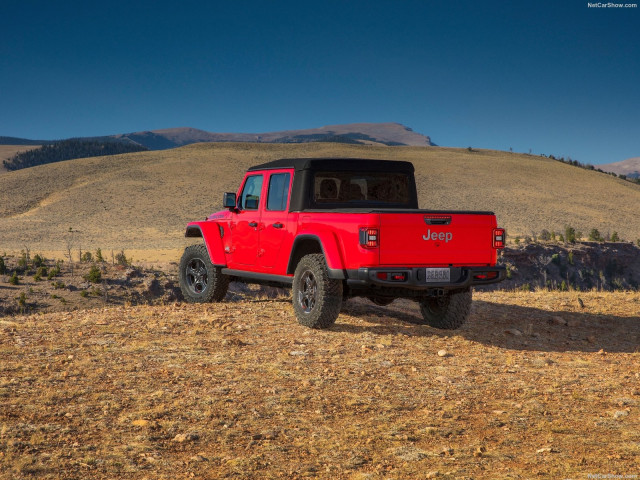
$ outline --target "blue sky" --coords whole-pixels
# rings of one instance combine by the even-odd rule
[[[490,148],[566,156],[593,164],[613,162],[640,155],[640,8],[590,8],[587,1],[348,1],[181,1],[115,1],[111,2],[3,0],[0,14],[0,136],[47,139],[100,135],[185,126],[216,132],[263,132],[357,122],[400,122],[443,146]]]

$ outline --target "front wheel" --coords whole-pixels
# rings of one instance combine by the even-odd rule
[[[180,262],[179,271],[179,283],[185,300],[191,303],[213,302],[218,302],[223,300],[227,292],[229,284],[229,277],[221,273],[220,267],[214,266],[211,262],[207,251],[204,245],[191,245],[185,249]]]
[[[472,293],[469,288],[464,290],[458,290],[449,292],[443,296],[437,297],[428,297],[419,301],[421,312],[425,323],[434,328],[451,330],[460,328],[466,321],[470,312],[472,300]]]
[[[300,324],[313,328],[321,329],[331,327],[337,318],[342,304],[343,288],[341,281],[329,278],[326,263],[323,254],[311,254],[303,257],[298,264],[295,271],[292,289],[292,300],[295,314]]]

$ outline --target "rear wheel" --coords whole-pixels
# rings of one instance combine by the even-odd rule
[[[443,296],[437,297],[428,297],[419,301],[421,312],[425,323],[435,328],[453,330],[461,327],[466,321],[470,312],[472,300],[472,293],[469,288],[464,290],[458,290],[449,292]]]
[[[295,271],[292,289],[292,300],[295,314],[300,324],[313,328],[327,328],[334,324],[338,316],[342,302],[343,290],[341,281],[329,278],[325,260],[323,254],[311,254],[303,257],[298,264]]]
[[[229,277],[221,273],[220,267],[214,266],[211,262],[207,251],[204,245],[193,245],[186,248],[181,259],[179,269],[179,282],[185,300],[191,303],[212,302],[210,301],[218,302],[223,300],[227,292],[229,283]]]

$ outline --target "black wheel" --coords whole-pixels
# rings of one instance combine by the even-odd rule
[[[395,299],[396,298],[382,297],[378,297],[371,296],[367,297],[371,302],[379,306],[386,306],[392,303]]]
[[[295,314],[300,324],[313,328],[327,328],[334,324],[338,316],[342,302],[343,289],[341,280],[336,280],[328,278],[328,271],[323,254],[311,254],[303,257],[296,267],[292,289],[292,300]]]
[[[452,291],[441,297],[430,297],[423,299],[419,302],[422,315],[425,323],[435,328],[452,330],[459,328],[465,323],[470,312],[472,297],[472,293],[470,289],[460,290]]]
[[[186,248],[181,259],[179,269],[179,281],[181,290],[186,301],[193,303],[209,302],[211,301],[218,302],[223,300],[227,292],[229,283],[229,277],[221,273],[220,267],[215,267],[211,262],[207,251],[204,245],[193,245]]]

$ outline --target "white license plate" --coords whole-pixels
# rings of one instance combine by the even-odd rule
[[[426,268],[426,275],[425,280],[427,283],[446,282],[450,282],[450,275],[451,271],[450,268]]]

